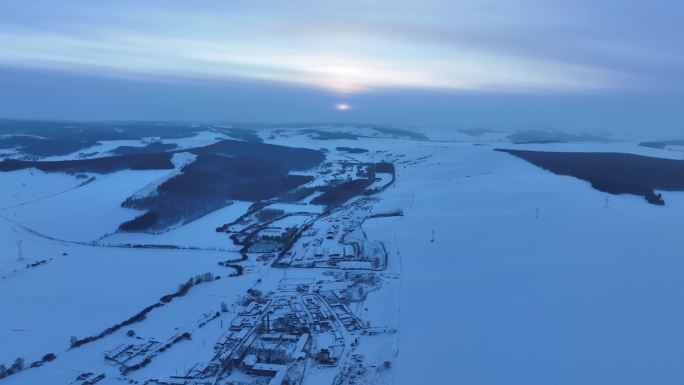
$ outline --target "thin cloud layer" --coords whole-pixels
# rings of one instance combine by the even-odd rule
[[[644,2],[575,2],[570,7],[562,2],[518,1],[483,1],[371,2],[350,1],[338,2],[260,2],[170,1],[97,3],[71,0],[64,2],[23,2],[12,0],[3,4],[0,19],[0,64],[54,68],[86,69],[111,75],[118,73],[175,77],[259,80],[310,86],[342,94],[397,88],[500,92],[582,92],[634,88],[665,87],[681,80],[677,68],[683,62],[673,34],[679,30],[676,11],[683,8],[674,1],[659,9]]]

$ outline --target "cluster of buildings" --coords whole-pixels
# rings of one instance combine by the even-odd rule
[[[272,253],[277,255],[273,267],[319,268],[332,269],[329,273],[336,280],[282,280],[275,293],[247,296],[214,345],[214,355],[206,362],[197,363],[182,374],[163,381],[156,380],[148,385],[198,385],[224,383],[251,383],[277,385],[301,383],[305,370],[339,371],[358,345],[360,336],[369,332],[369,324],[365,324],[349,309],[350,302],[363,301],[355,276],[375,276],[374,271],[384,270],[386,263],[386,252],[382,243],[369,241],[362,229],[362,222],[372,214],[370,204],[362,199],[358,205],[341,209],[316,218],[309,214],[300,214],[304,220],[285,215],[274,221],[261,223],[244,223],[240,229],[231,225],[229,229],[236,244],[244,246],[242,252]],[[117,365],[129,365],[159,347],[156,340],[147,340],[135,345],[120,346],[109,352],[106,359]],[[363,165],[349,165],[342,166],[337,174],[350,178],[365,178],[376,171]],[[366,282],[362,282],[363,290],[371,285]]]
[[[80,373],[74,381],[72,381],[70,385],[94,385],[98,383],[105,378],[105,373],[98,373],[84,372]]]
[[[321,268],[330,268],[346,270],[380,270],[384,269],[386,262],[385,250],[380,243],[368,241],[359,229],[359,223],[348,218],[347,220],[342,219],[343,226],[339,223],[332,223],[327,229],[315,228],[310,229],[286,252],[281,255],[274,263],[274,267]],[[325,237],[320,236],[321,232],[325,234]]]
[[[330,290],[321,290],[321,285],[310,282],[281,282],[278,292],[270,297],[249,297],[214,347],[215,353],[210,362],[195,365],[184,375],[176,378],[194,384],[214,378],[229,382],[262,383],[265,379],[269,385],[297,382],[307,359],[313,359],[314,363],[322,367],[334,367],[339,363],[351,339],[347,333],[361,329],[361,323],[341,300],[340,294]],[[111,352],[114,359],[123,355],[126,348]]]
[[[161,343],[153,338],[145,339],[137,337],[135,343],[127,343],[121,344],[109,351],[105,352],[105,362],[119,367],[122,372],[126,370],[126,368],[141,366],[145,360],[151,359],[155,354],[157,350],[161,347]]]

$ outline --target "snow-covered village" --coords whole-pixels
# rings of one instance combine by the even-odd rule
[[[229,0],[1,0],[0,5],[0,385],[684,385],[684,91],[684,1],[680,0]]]
[[[2,258],[0,268],[0,316],[2,383],[13,384],[335,384],[415,383],[429,371],[430,381],[448,381],[453,371],[474,372],[472,355],[494,354],[487,341],[503,339],[507,348],[524,340],[526,357],[512,357],[521,367],[509,370],[513,376],[533,359],[542,360],[552,335],[556,346],[591,337],[593,350],[581,353],[605,361],[648,365],[645,351],[604,356],[614,335],[663,325],[640,309],[653,307],[652,298],[665,298],[684,284],[653,277],[674,277],[679,252],[672,232],[682,224],[683,189],[653,186],[663,204],[598,172],[586,177],[581,169],[561,172],[532,158],[530,154],[598,156],[590,170],[610,171],[613,160],[604,154],[631,154],[637,161],[681,168],[682,150],[676,145],[655,146],[619,140],[565,138],[553,144],[519,138],[543,133],[446,131],[339,125],[274,128],[235,128],[228,126],[195,125],[189,128],[165,127],[174,135],[98,141],[73,153],[59,148],[64,139],[52,139],[55,154],[36,154],[29,136],[14,133],[3,138],[27,142],[4,151],[0,165]],[[595,314],[592,330],[573,329],[578,311]],[[654,346],[649,334],[629,333],[633,344]],[[128,135],[127,125],[105,124],[96,128]],[[634,305],[615,305],[615,292],[628,293]],[[629,330],[616,330],[615,317],[632,319]],[[680,365],[674,357],[659,364],[664,367]],[[165,123],[155,123],[146,127],[152,135]],[[666,315],[681,321],[681,314],[674,309]],[[558,361],[574,353],[559,351]],[[658,344],[674,345],[681,341],[673,339]]]

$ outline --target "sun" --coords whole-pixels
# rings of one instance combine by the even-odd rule
[[[345,103],[339,103],[335,105],[335,108],[340,111],[346,111],[350,109],[351,107],[349,104]]]

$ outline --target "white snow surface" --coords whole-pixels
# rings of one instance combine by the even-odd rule
[[[126,170],[104,175],[98,175],[94,181],[78,188],[24,205],[1,210],[1,214],[47,236],[63,240],[87,242],[92,241],[106,234],[115,232],[120,224],[134,218],[142,212],[136,210],[123,208],[119,205],[132,193],[168,173],[170,170],[152,170],[136,171]]]
[[[396,329],[398,333],[364,337],[356,350],[372,370],[359,383],[502,385],[591,384],[612,385],[683,384],[684,330],[684,265],[680,233],[684,223],[684,192],[665,192],[666,207],[650,205],[641,197],[625,195],[607,197],[577,178],[555,175],[508,154],[492,151],[496,147],[552,151],[624,152],[683,160],[682,152],[641,147],[631,142],[524,145],[501,143],[474,145],[476,139],[439,129],[436,141],[383,138],[355,140],[315,140],[305,136],[285,136],[267,140],[271,143],[335,151],[338,146],[366,148],[369,154],[351,154],[355,159],[377,161],[393,158],[397,171],[395,184],[376,196],[372,213],[403,211],[403,216],[367,219],[361,227],[369,239],[385,243],[389,257],[381,289],[370,293],[364,303],[351,306],[356,315],[373,326]],[[87,337],[127,318],[176,288],[191,276],[211,272],[225,278],[197,286],[188,295],[150,313],[145,320],[130,327],[139,335],[165,339],[196,323],[205,314],[213,314],[224,301],[232,309],[130,377],[142,382],[149,378],[167,378],[199,360],[209,361],[223,322],[230,324],[236,303],[248,287],[274,291],[281,278],[326,278],[320,269],[277,269],[249,259],[241,277],[226,277],[232,270],[216,263],[240,255],[234,252],[203,250],[137,249],[103,246],[124,243],[167,244],[208,248],[232,247],[226,235],[213,230],[243,215],[250,203],[240,201],[161,235],[114,233],[119,224],[140,214],[119,206],[131,194],[166,176],[170,171],[124,171],[97,177],[95,181],[77,188],[82,181],[71,176],[24,170],[0,174],[0,267],[0,362],[8,365],[19,355],[30,362],[51,351],[59,360],[0,380],[4,384],[69,384],[81,370],[108,373],[102,384],[121,384],[117,368],[103,364],[103,352],[129,340],[125,329],[78,349],[68,349],[69,336]],[[311,368],[304,384],[330,384],[338,369]],[[279,204],[287,212],[304,211],[318,212],[322,208]],[[17,261],[17,240],[22,240],[23,261]],[[48,260],[38,267],[24,268],[27,262]],[[379,370],[385,360],[393,362],[389,371]],[[96,245],[85,244],[110,233]]]
[[[236,250],[240,248],[233,245],[227,234],[216,232],[216,228],[233,221],[246,212],[251,203],[242,201],[234,201],[232,204],[208,214],[189,223],[159,234],[118,232],[100,240],[99,244],[141,244],[174,245],[196,248],[212,248]]]
[[[406,215],[399,220],[396,238],[401,261],[400,352],[398,357],[396,383],[539,384],[674,384],[684,380],[680,367],[684,347],[684,308],[681,303],[684,287],[679,229],[684,225],[684,193],[667,193],[667,207],[645,204],[643,197],[611,196],[609,208],[604,208],[604,194],[592,189],[587,182],[551,174],[507,154],[494,152],[489,148],[463,145],[429,149],[436,154],[429,162],[410,168],[399,168],[397,186],[382,194],[387,208],[403,207]],[[536,208],[540,209],[540,219],[535,219]],[[434,228],[435,242],[429,242]]]

